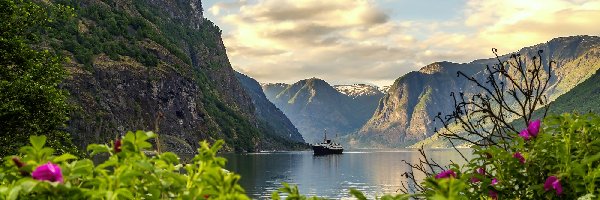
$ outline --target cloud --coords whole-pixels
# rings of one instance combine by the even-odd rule
[[[284,81],[292,82],[309,77],[317,76],[335,83],[347,80],[374,81],[384,79],[389,82],[406,72],[415,69],[406,62],[406,58],[416,53],[408,47],[415,39],[411,36],[401,34],[402,25],[391,22],[388,13],[375,5],[372,1],[362,0],[264,0],[251,5],[242,6],[234,13],[222,16],[220,20],[235,29],[223,37],[231,60],[235,68],[264,82]],[[402,46],[397,45],[404,42]]]
[[[526,2],[518,0],[472,0],[468,2],[469,7],[466,11],[467,18],[465,22],[465,26],[476,27],[477,32],[470,34],[470,38],[477,43],[495,47],[509,51],[515,51],[523,47],[544,42],[556,37],[563,36],[581,35],[585,34],[590,35],[597,35],[600,31],[600,27],[597,19],[600,19],[600,2],[596,1],[589,1],[577,0],[573,1],[561,0],[531,0]]]
[[[208,9],[209,13],[215,16],[219,15],[221,12],[221,10],[228,10],[237,9],[247,4],[247,0],[238,0],[234,2],[220,2],[215,4]]]
[[[428,20],[394,18],[391,9],[382,7],[388,1],[362,0],[270,0],[248,1],[241,0],[229,3],[216,3],[208,11],[217,17],[218,21],[233,30],[225,32],[224,39],[231,62],[235,68],[263,82],[291,82],[310,77],[321,77],[332,83],[350,83],[359,81],[373,83],[390,84],[397,78],[408,72],[416,70],[430,63],[438,61],[468,62],[475,59],[491,57],[491,48],[498,48],[501,52],[509,53],[523,47],[545,42],[555,37],[585,34],[594,35],[600,33],[600,26],[596,25],[600,17],[600,2],[580,0],[467,0],[461,10],[457,10],[459,18]]]

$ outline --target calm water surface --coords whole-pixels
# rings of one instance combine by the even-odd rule
[[[363,192],[369,197],[380,196],[384,194],[397,193],[401,186],[401,182],[407,180],[401,175],[409,169],[402,159],[416,164],[421,157],[418,151],[411,149],[393,151],[352,151],[339,155],[313,156],[312,151],[294,152],[260,153],[238,154],[224,154],[223,156],[228,159],[226,169],[236,172],[242,176],[240,183],[246,190],[247,194],[254,199],[265,199],[270,197],[271,192],[280,187],[282,182],[298,185],[302,194],[337,199],[343,199],[349,197],[349,188],[355,188]],[[451,160],[457,163],[464,163],[459,154],[454,149],[432,149],[426,151],[428,156],[440,164],[449,164]],[[460,151],[470,157],[471,150],[465,149]],[[416,177],[422,179],[422,175]]]

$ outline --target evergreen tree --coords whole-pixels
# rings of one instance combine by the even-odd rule
[[[27,144],[30,135],[46,135],[50,146],[55,147],[59,152],[72,152],[76,150],[68,134],[61,130],[68,116],[67,92],[59,87],[66,73],[62,65],[63,59],[39,45],[41,40],[41,34],[49,24],[59,17],[65,17],[65,13],[69,13],[68,8],[42,3],[37,4],[30,1],[16,0],[0,0],[0,147],[0,157],[16,154],[19,147]]]

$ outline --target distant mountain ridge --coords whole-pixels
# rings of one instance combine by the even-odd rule
[[[461,71],[480,80],[485,77],[483,70],[485,66],[497,63],[496,58],[489,58],[461,64],[448,62],[438,62],[430,64],[415,72],[411,72],[397,79],[390,88],[388,93],[383,97],[371,119],[361,128],[359,132],[348,137],[349,143],[356,147],[375,147],[390,148],[407,146],[431,136],[435,127],[441,126],[433,122],[433,118],[438,112],[449,113],[453,105],[449,96],[450,92],[464,92],[467,96],[481,92],[465,79],[456,77],[456,72]],[[595,36],[574,36],[554,39],[546,43],[524,48],[518,51],[526,64],[530,64],[532,56],[537,56],[537,50],[543,50],[543,63],[547,64],[549,60],[557,61],[558,67],[553,69],[548,94],[551,100],[567,92],[594,74],[600,67],[600,38]],[[507,60],[509,54],[500,57],[501,60]],[[544,70],[548,71],[548,66],[544,66]]]
[[[269,101],[263,92],[260,84],[252,78],[236,71],[236,77],[249,95],[251,96],[255,109],[255,114],[260,121],[260,125],[267,127],[262,130],[269,130],[268,134],[273,137],[284,138],[277,142],[281,142],[287,140],[303,143],[305,142],[301,135],[297,129],[282,111]]]
[[[357,130],[360,126],[366,122],[375,109],[378,100],[383,94],[377,90],[353,97],[344,94],[340,92],[323,80],[316,78],[312,78],[299,81],[293,84],[275,83],[277,84],[262,84],[263,91],[269,100],[285,113],[303,136],[307,142],[321,141],[325,128],[331,137],[337,134],[341,136]]]

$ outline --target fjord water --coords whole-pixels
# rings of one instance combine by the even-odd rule
[[[368,151],[352,151],[339,155],[313,156],[312,151],[292,152],[258,153],[236,154],[224,154],[223,156],[228,159],[226,169],[236,172],[242,176],[240,183],[245,189],[248,195],[254,199],[267,199],[271,193],[281,187],[281,182],[286,182],[298,186],[302,194],[312,196],[326,197],[332,199],[341,199],[350,197],[349,192],[350,188],[354,188],[363,192],[370,198],[384,194],[395,194],[402,187],[401,183],[407,181],[403,174],[410,169],[402,160],[417,164],[421,156],[416,149],[404,149],[403,150],[385,151],[372,150]],[[452,162],[457,163],[464,163],[459,153],[452,149],[427,149],[425,155],[442,165],[446,165]],[[465,156],[470,157],[471,149],[460,149]],[[416,174],[417,179],[424,179],[423,174]]]

